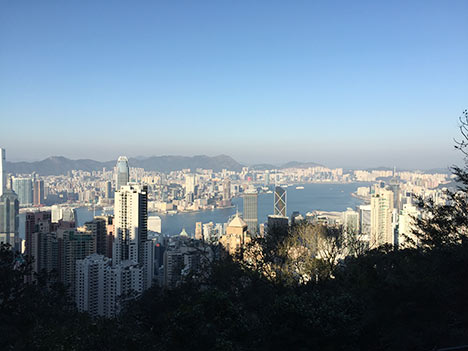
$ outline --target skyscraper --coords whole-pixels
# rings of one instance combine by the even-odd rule
[[[394,236],[392,224],[392,217],[394,200],[393,197],[393,191],[381,188],[376,188],[376,192],[371,196],[371,224],[370,247],[373,248],[386,244],[394,244]]]
[[[20,251],[19,242],[19,237],[18,233],[19,227],[19,221],[18,217],[19,211],[19,204],[17,196],[14,192],[8,189],[4,189],[3,193],[0,197],[0,242],[8,244]]]
[[[223,182],[223,200],[227,202],[231,200],[231,182],[229,179],[225,179]]]
[[[56,234],[54,235],[57,239],[58,243],[58,267],[59,279],[68,287],[70,292],[74,295],[75,289],[75,282],[76,264],[77,260],[83,259],[88,256],[96,252],[96,238],[94,232],[85,227],[86,228],[80,228],[58,229]],[[47,250],[46,255],[48,256],[53,253]]]
[[[93,220],[85,223],[84,226],[92,235],[96,242],[96,246],[95,253],[106,256],[108,252],[107,243],[108,245],[107,230],[107,222],[105,218],[99,218],[95,217]]]
[[[266,170],[264,176],[264,184],[265,186],[269,186],[270,184],[270,174],[268,170]]]
[[[116,180],[116,191],[120,189],[120,187],[126,185],[129,181],[129,168],[128,161],[127,157],[121,155],[118,159],[116,167],[116,173],[117,171]]]
[[[112,190],[112,183],[109,181],[108,180],[105,184],[105,195],[106,199],[111,199],[113,197]]]
[[[275,216],[279,216],[286,217],[286,191],[282,188],[278,186],[275,187],[274,198],[274,214]]]
[[[253,191],[249,191],[243,194],[243,207],[244,211],[243,218],[245,222],[246,222],[248,226],[248,230],[251,235],[256,235],[258,232],[258,194],[255,190]]]
[[[34,206],[38,206],[44,203],[44,181],[40,179],[35,179],[33,185],[33,202]]]
[[[131,260],[136,263],[144,263],[144,244],[147,240],[147,187],[134,184],[120,186],[120,189],[116,191],[115,196],[114,214],[115,236],[113,258],[114,265],[126,260]]]
[[[196,178],[194,174],[187,174],[185,178],[186,190],[186,194],[193,193],[195,192]]]
[[[23,206],[28,206],[32,205],[33,201],[33,194],[32,179],[30,178],[17,178],[15,177],[13,181],[13,189],[18,196],[19,204]]]
[[[0,196],[2,195],[4,190],[6,187],[5,167],[6,157],[6,153],[5,149],[1,148],[0,149]]]
[[[121,264],[128,264],[124,261],[130,261],[137,265],[142,269],[144,280],[144,284],[143,289],[151,287],[154,273],[153,260],[153,246],[152,241],[147,239],[147,221],[148,217],[147,208],[148,197],[147,186],[142,186],[134,184],[129,184],[121,187],[115,194],[114,216],[115,234],[113,253],[113,263],[115,267]]]

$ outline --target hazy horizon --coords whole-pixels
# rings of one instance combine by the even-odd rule
[[[459,165],[462,160],[461,155],[457,163],[448,164],[435,167],[426,167],[426,168],[410,166],[406,167],[395,164],[380,164],[356,166],[347,166],[336,164],[329,164],[314,160],[292,159],[288,159],[284,161],[270,162],[266,162],[261,160],[257,162],[245,162],[230,155],[224,154],[195,154],[191,155],[175,154],[147,155],[149,156],[137,155],[133,156],[124,154],[118,156],[126,156],[132,159],[145,159],[153,157],[159,157],[170,156],[178,157],[176,156],[185,157],[204,156],[213,157],[222,155],[229,156],[239,163],[246,166],[253,166],[267,164],[280,167],[289,162],[312,163],[316,163],[326,167],[334,168],[355,169],[370,169],[387,168],[391,169],[395,167],[402,170],[423,170],[421,171],[438,169],[442,170],[447,169],[455,165]],[[7,157],[6,161],[15,163],[20,162],[27,162],[29,163],[41,161],[51,157],[64,157],[71,160],[91,160],[101,162],[116,162],[118,157],[108,159],[104,159],[89,157],[83,157],[73,158],[62,155],[52,155],[39,159],[10,159],[8,156],[8,149],[7,151]]]
[[[418,169],[442,168],[463,162],[462,156],[453,149],[453,138],[458,138],[458,117],[468,105],[466,83],[468,76],[468,25],[465,18],[468,8],[467,1],[323,2],[246,2],[224,3],[213,1],[168,3],[147,1],[132,3],[115,1],[70,3],[56,2],[6,2],[0,6],[0,78],[0,120],[5,127],[0,128],[0,145],[7,149],[8,160],[40,160],[52,155],[63,155],[69,159],[87,158],[99,160],[115,159],[119,155],[167,155],[226,154],[243,163],[282,163],[294,160],[317,162],[331,167],[366,168],[382,166]]]

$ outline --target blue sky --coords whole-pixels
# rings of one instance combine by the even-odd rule
[[[93,1],[4,1],[0,5],[0,145],[6,147],[9,160],[36,160],[52,155],[103,160],[113,159],[122,154],[130,156],[172,154],[187,155],[224,153],[246,163],[267,162],[279,163],[290,160],[314,161],[333,166],[355,167],[390,166],[425,168],[441,167],[460,162],[461,156],[453,150],[453,138],[458,136],[457,118],[468,105],[468,1]]]

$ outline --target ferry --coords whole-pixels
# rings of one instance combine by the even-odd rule
[[[296,189],[298,190],[302,190],[305,188],[302,186],[297,186]]]

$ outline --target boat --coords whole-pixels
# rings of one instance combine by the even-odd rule
[[[302,186],[297,186],[296,189],[298,190],[302,190],[305,188]]]

